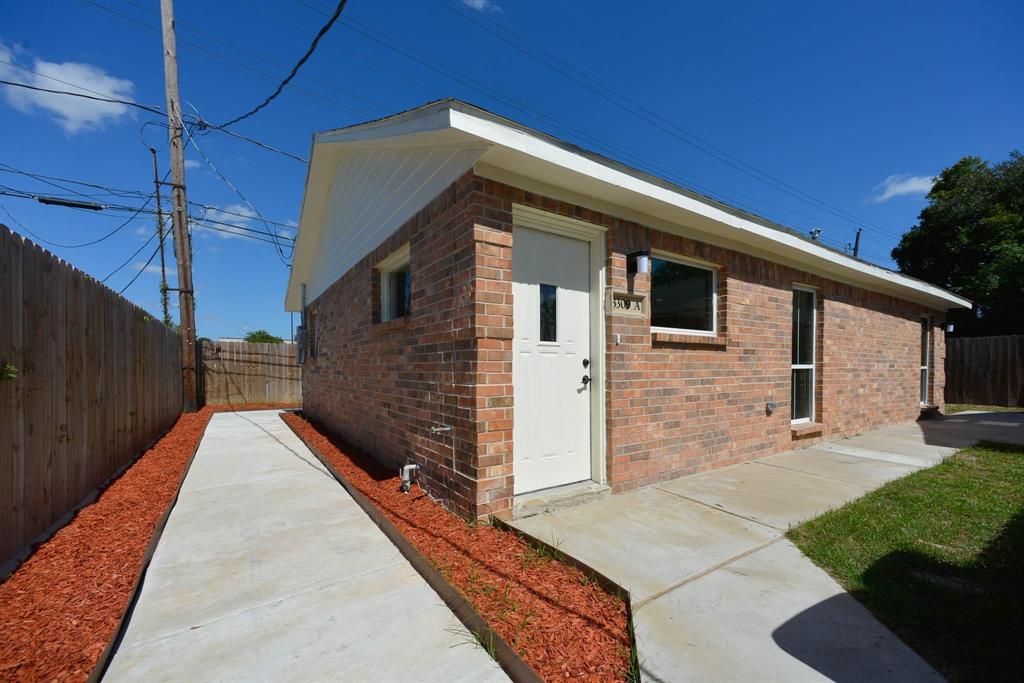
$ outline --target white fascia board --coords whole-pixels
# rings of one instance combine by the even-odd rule
[[[707,219],[774,243],[784,250],[810,257],[842,275],[856,275],[858,280],[868,279],[889,285],[884,289],[908,292],[916,299],[925,298],[939,306],[971,308],[971,301],[936,286],[845,256],[782,230],[759,224],[673,189],[629,174],[577,152],[491,119],[454,109],[451,113],[451,126],[477,137],[514,150],[589,178],[594,184],[592,196],[599,197],[603,195],[601,184],[611,185],[629,192]]]
[[[340,155],[340,148],[328,148],[316,144],[314,136],[303,194],[303,198],[287,288],[285,298],[285,311],[301,311],[301,285],[307,281],[317,246],[325,206]]]

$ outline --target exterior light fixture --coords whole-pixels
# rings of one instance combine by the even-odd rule
[[[650,273],[650,256],[649,252],[640,250],[627,254],[627,272],[632,273],[641,273],[645,274]]]
[[[954,324],[950,323],[949,323],[945,326],[947,334],[948,333],[950,333],[954,332]]]

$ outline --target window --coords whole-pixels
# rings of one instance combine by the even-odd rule
[[[929,393],[928,389],[929,381],[930,357],[930,320],[926,317],[922,317],[920,322],[921,326],[920,335],[920,342],[921,346],[920,353],[920,403],[926,406],[929,402]]]
[[[815,416],[815,357],[816,335],[816,295],[814,291],[803,289],[794,289],[793,296],[792,320],[791,413],[791,418],[794,423],[813,421]]]
[[[405,316],[410,312],[411,296],[410,257],[410,249],[408,243],[379,264],[381,301],[380,302],[380,321],[384,322]]]
[[[540,334],[539,341],[546,342],[557,342],[557,289],[556,285],[540,284],[540,302],[539,306],[540,324]]]
[[[651,327],[694,334],[714,335],[716,331],[716,271],[711,268],[660,257],[651,257]]]

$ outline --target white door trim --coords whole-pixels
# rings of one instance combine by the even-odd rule
[[[606,484],[606,425],[605,356],[606,351],[604,298],[605,288],[605,239],[607,228],[591,223],[519,204],[513,204],[513,242],[515,238],[515,227],[519,226],[574,238],[588,243],[590,248],[590,376],[592,380],[590,387],[591,407],[591,479],[600,484]]]

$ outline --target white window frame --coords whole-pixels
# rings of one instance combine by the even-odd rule
[[[380,321],[385,322],[396,319],[396,312],[393,298],[391,274],[411,266],[411,251],[410,244],[406,243],[386,258],[377,264],[376,268],[378,272],[380,287]],[[411,312],[407,310],[406,315]]]
[[[810,293],[812,297],[812,329],[813,333],[812,344],[812,358],[810,364],[793,364],[791,360],[790,387],[791,415],[792,411],[793,383],[792,370],[810,370],[810,383],[811,395],[809,416],[804,418],[791,419],[792,425],[812,423],[816,420],[816,379],[817,347],[817,316],[818,294],[817,289],[809,286],[794,285],[792,289]],[[791,345],[796,341],[791,338]],[[793,312],[791,310],[791,324]]]
[[[925,406],[929,405],[929,393],[931,357],[932,331],[931,318],[928,316],[921,316],[919,321],[921,326],[925,332],[924,345],[925,363],[920,366],[919,379],[919,393],[920,405]],[[923,378],[921,374],[923,371]]]
[[[711,313],[712,327],[711,331],[692,329],[665,327],[651,325],[651,332],[660,332],[698,336],[716,337],[718,333],[718,266],[711,263],[659,250],[651,250],[651,274],[653,278],[653,259],[656,258],[673,262],[688,266],[710,271],[712,275],[711,283],[712,308]],[[653,286],[649,296],[649,306],[653,319]]]

